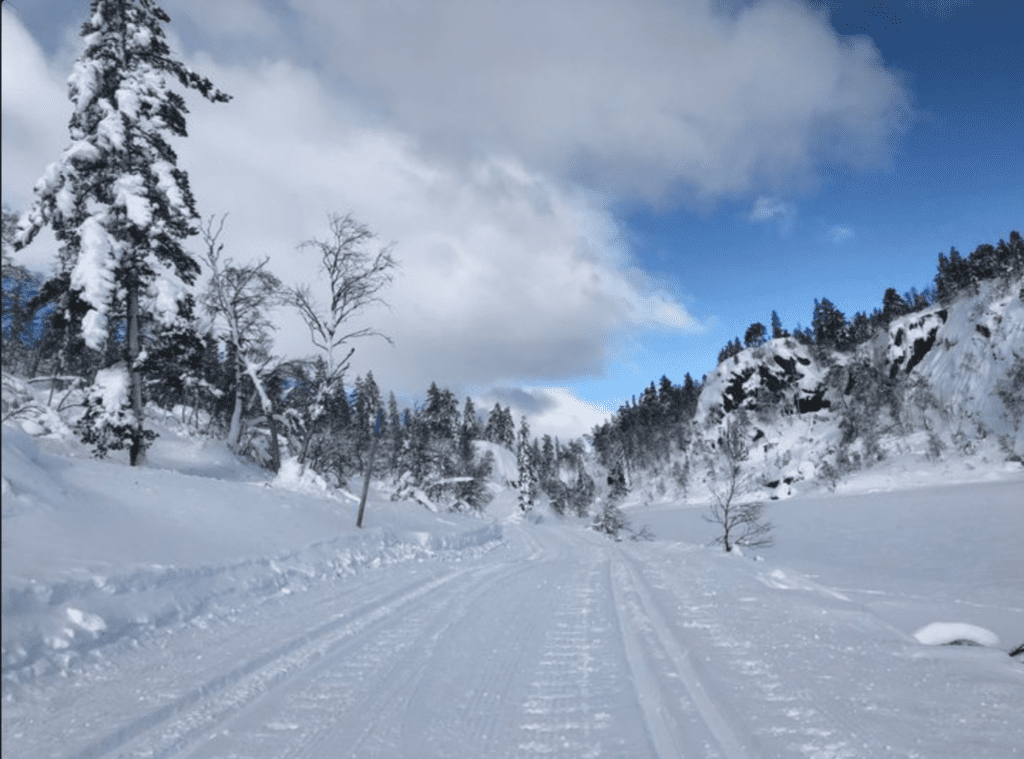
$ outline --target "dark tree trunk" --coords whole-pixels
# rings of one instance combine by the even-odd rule
[[[368,490],[373,471],[373,467],[378,441],[378,435],[374,435],[372,439],[369,456],[369,460],[365,469],[364,481],[361,495],[356,524],[357,528],[361,528],[362,524],[366,501],[368,494]]]
[[[277,425],[277,421],[274,416],[272,408],[267,415],[267,419],[271,437],[271,446],[270,453],[271,459],[269,463],[271,471],[275,474],[279,472],[281,460],[279,438]]]
[[[144,462],[142,388],[142,377],[137,365],[140,352],[139,339],[139,286],[136,278],[129,285],[127,294],[128,320],[127,328],[128,334],[128,364],[130,375],[132,411],[134,418],[134,428],[130,450],[130,466],[137,466]]]

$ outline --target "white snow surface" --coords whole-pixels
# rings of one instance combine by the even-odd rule
[[[989,630],[1011,646],[1024,640],[1024,570],[1018,537],[1024,533],[1024,480],[1018,472],[993,471],[990,481],[893,491],[878,472],[847,495],[804,493],[770,506],[778,547],[740,557],[709,548],[702,507],[626,504],[631,520],[654,527],[654,542],[613,542],[571,519],[515,519],[515,492],[503,489],[482,518],[428,511],[415,503],[393,502],[371,486],[364,531],[353,528],[357,497],[325,487],[289,462],[274,482],[236,461],[222,445],[161,431],[144,468],[90,459],[58,436],[38,440],[7,424],[3,428],[3,747],[9,757],[625,757],[1002,759],[1024,755],[1024,667],[994,647],[923,645],[913,634],[938,619]]]
[[[979,626],[963,623],[934,622],[920,629],[914,633],[915,640],[927,645],[948,645],[966,641],[970,644],[981,646],[995,647],[999,645],[999,637],[991,631]]]

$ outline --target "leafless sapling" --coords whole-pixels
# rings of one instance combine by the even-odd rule
[[[325,240],[316,239],[305,242],[299,247],[314,249],[320,256],[321,270],[325,278],[328,297],[326,305],[316,298],[310,286],[305,284],[289,290],[289,299],[308,327],[313,344],[320,352],[315,393],[306,428],[311,432],[321,426],[329,396],[341,389],[342,379],[354,350],[348,343],[357,338],[379,336],[391,343],[391,338],[372,327],[354,327],[352,318],[371,304],[386,304],[379,293],[393,281],[393,271],[398,265],[393,255],[394,244],[373,246],[376,235],[350,215],[330,214],[329,219],[331,236]],[[300,463],[304,465],[310,435],[298,455]]]
[[[726,552],[731,552],[735,546],[752,547],[769,547],[773,541],[772,533],[774,526],[763,518],[764,506],[763,502],[746,500],[743,496],[748,482],[742,465],[749,455],[748,421],[745,412],[741,409],[733,413],[734,419],[726,418],[723,433],[713,448],[706,452],[709,486],[712,498],[705,519],[721,528],[721,533],[714,541],[714,545],[722,545]]]
[[[269,423],[271,434],[271,468],[276,471],[280,459],[276,425],[271,400],[264,385],[264,379],[273,360],[270,354],[272,343],[271,333],[275,328],[269,317],[269,310],[283,302],[284,290],[281,281],[266,269],[269,257],[248,265],[238,265],[230,258],[222,258],[224,245],[220,240],[225,220],[225,214],[214,231],[212,216],[200,229],[206,248],[202,258],[211,278],[200,301],[214,322],[217,338],[231,346],[235,358],[234,373],[235,396],[227,443],[233,451],[239,447],[242,434],[242,422],[244,377],[249,377],[260,400],[260,406]]]

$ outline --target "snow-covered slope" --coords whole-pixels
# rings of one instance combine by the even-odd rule
[[[979,287],[979,293],[962,297],[947,308],[935,307],[894,320],[871,348],[881,357],[893,377],[898,373],[923,380],[935,395],[943,411],[956,422],[966,424],[977,435],[980,426],[997,435],[1020,434],[1021,430],[1014,431],[1002,400],[997,392],[1006,381],[1007,375],[1016,358],[1024,358],[1024,279],[1014,283],[984,282]],[[1023,386],[1017,390],[1024,394]]]
[[[91,650],[130,643],[165,630],[237,613],[261,598],[298,591],[336,576],[399,562],[491,549],[501,538],[501,524],[457,515],[439,516],[409,502],[395,502],[371,489],[363,530],[354,528],[357,498],[347,491],[327,491],[308,475],[300,477],[286,467],[276,480],[257,478],[218,444],[180,438],[167,431],[151,449],[151,467],[131,469],[121,463],[48,455],[23,430],[3,425],[3,523],[3,682],[23,682],[45,672],[65,671]],[[63,449],[61,440],[42,440],[44,444]]]
[[[699,423],[707,420],[716,407],[727,413],[737,408],[753,409],[777,402],[787,413],[809,413],[828,406],[829,402],[824,398],[826,390],[824,383],[826,369],[819,365],[809,348],[796,342],[793,338],[777,338],[759,346],[747,349],[721,363],[706,376],[698,403],[696,418]]]
[[[851,468],[873,464],[882,456],[915,455],[933,460],[981,456],[981,463],[1024,457],[1024,426],[1008,413],[1004,398],[1007,392],[1024,395],[1024,389],[1008,379],[1015,362],[1024,359],[1024,279],[1016,282],[986,282],[949,305],[938,306],[894,319],[887,328],[849,354],[802,345],[792,338],[780,338],[745,350],[719,364],[705,379],[693,425],[695,443],[712,446],[739,408],[746,411],[751,424],[748,491],[768,497],[791,496],[793,483],[817,477],[834,485],[837,474],[848,474]],[[889,398],[871,411],[868,419],[855,390],[854,373],[862,383],[866,370],[887,381]],[[697,498],[706,495],[697,482]],[[866,441],[866,427],[870,427],[873,438]],[[689,455],[701,454],[692,446]]]
[[[779,549],[756,561],[704,547],[700,509],[631,507],[636,521],[654,525],[658,541],[614,543],[574,520],[492,522],[372,497],[365,533],[352,529],[352,499],[330,499],[313,481],[284,477],[270,484],[226,476],[231,462],[216,462],[219,478],[173,471],[173,462],[201,471],[201,449],[178,439],[172,450],[153,448],[162,470],[41,453],[31,439],[4,429],[3,740],[4,756],[269,758],[544,757],[626,756],[644,759],[684,756],[791,759],[900,756],[934,759],[1005,759],[1024,744],[1024,669],[1005,653],[1020,640],[1021,569],[1014,536],[1024,527],[1011,483],[861,498],[794,499],[781,506]],[[515,493],[505,490],[489,508],[514,511]],[[975,647],[940,645],[952,634],[983,644]]]

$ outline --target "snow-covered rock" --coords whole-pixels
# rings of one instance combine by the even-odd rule
[[[925,645],[942,645],[961,644],[991,647],[997,647],[1000,641],[997,635],[991,631],[976,625],[964,623],[935,622],[922,627],[914,633],[915,640]]]

